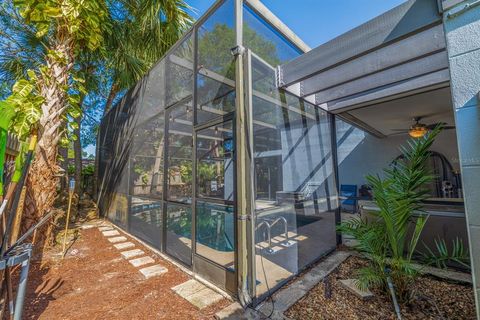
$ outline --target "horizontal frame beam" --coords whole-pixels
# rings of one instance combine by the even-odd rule
[[[448,68],[448,59],[446,51],[442,51],[401,65],[400,65],[345,83],[316,93],[316,103],[320,104],[325,102],[337,100],[363,92],[420,76]]]
[[[408,96],[438,88],[448,87],[450,84],[450,76],[449,69],[445,69],[425,75],[371,91],[367,93],[324,104],[326,109],[330,112],[337,114],[342,112],[361,107],[372,105],[402,97]]]
[[[293,44],[302,52],[307,52],[312,49],[306,44],[287,26],[276,16],[259,0],[245,0],[246,4],[265,20],[268,23],[282,35]]]
[[[281,66],[282,72],[281,86],[289,86],[335,66],[400,40],[420,31],[442,23],[442,19],[439,10],[437,0],[410,0],[397,7],[324,44],[293,60]]]
[[[382,71],[389,68],[395,67],[426,56],[445,50],[446,44],[442,25],[438,25],[397,42],[374,51],[309,78],[303,81],[303,95],[310,95],[329,88]]]

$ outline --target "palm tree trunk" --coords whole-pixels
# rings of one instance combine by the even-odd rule
[[[119,87],[117,83],[113,83],[110,90],[109,95],[108,95],[104,110],[103,115],[104,116],[108,113],[113,105],[113,103],[119,91]]]
[[[23,230],[27,229],[35,223],[51,210],[56,198],[59,168],[57,161],[58,144],[63,132],[65,125],[64,113],[67,105],[67,93],[65,89],[68,85],[69,73],[73,65],[72,50],[73,43],[68,35],[68,31],[63,34],[59,31],[57,35],[57,43],[52,49],[66,59],[58,59],[47,56],[47,69],[39,80],[40,92],[45,101],[42,106],[42,115],[39,122],[38,133],[38,142],[27,180],[27,195],[24,216]],[[42,242],[49,243],[51,238],[53,225],[48,225],[46,230],[37,233]]]

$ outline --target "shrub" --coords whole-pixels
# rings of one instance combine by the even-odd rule
[[[394,168],[384,169],[384,177],[370,175],[366,177],[372,189],[373,199],[380,211],[371,212],[369,218],[356,218],[342,223],[338,229],[342,233],[353,236],[359,242],[355,249],[364,254],[369,260],[369,266],[358,270],[358,286],[363,289],[375,287],[388,291],[387,277],[390,276],[395,287],[399,300],[403,302],[409,301],[412,297],[411,286],[417,276],[417,271],[412,264],[412,257],[423,229],[429,215],[423,210],[422,203],[428,196],[428,184],[435,178],[427,168],[427,161],[429,157],[429,149],[442,128],[438,127],[418,139],[410,139],[407,144],[401,148],[404,158],[398,162]],[[415,224],[413,233],[408,233],[410,223]]]

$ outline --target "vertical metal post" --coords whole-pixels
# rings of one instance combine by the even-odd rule
[[[247,246],[248,268],[248,286],[250,297],[256,297],[256,263],[255,240],[255,230],[256,222],[254,197],[255,183],[254,163],[253,150],[253,116],[252,107],[253,109],[252,88],[252,54],[251,50],[247,49],[245,55],[244,71],[245,105],[247,124],[247,140],[248,144],[246,149],[247,155],[249,179],[247,182],[247,199],[249,207],[249,213],[247,223]]]
[[[21,320],[22,318],[23,307],[25,298],[27,285],[28,275],[30,263],[30,257],[22,263],[21,268],[20,278],[18,290],[15,305],[14,320]]]
[[[67,234],[68,234],[70,216],[72,200],[75,187],[75,180],[71,178],[69,185],[69,191],[68,206],[65,224],[64,236],[62,254],[62,259],[65,257],[66,251]]]
[[[333,114],[329,114],[330,122],[331,144],[331,150],[333,171],[334,183],[337,198],[335,212],[335,221],[337,227],[341,222],[341,215],[339,199],[340,193],[340,189],[338,169],[338,155],[337,150],[336,119]],[[336,240],[338,246],[342,243],[342,238],[341,234],[337,232],[336,235]]]
[[[248,288],[249,264],[247,227],[249,215],[252,211],[250,199],[250,185],[249,187],[250,175],[251,155],[248,151],[249,145],[249,120],[248,113],[245,106],[244,83],[244,62],[243,33],[243,0],[235,0],[235,22],[236,46],[232,49],[232,53],[235,57],[236,83],[236,109],[235,116],[236,146],[235,150],[236,154],[236,202],[237,206],[236,211],[237,221],[236,225],[237,231],[237,288],[239,301],[243,307],[251,304],[252,300]]]
[[[195,128],[197,124],[197,113],[198,89],[197,85],[198,81],[198,36],[197,27],[195,27],[192,33],[193,45],[193,81],[192,108],[193,115],[192,136],[192,202],[191,223],[192,227],[191,232],[191,253],[192,269],[193,267],[194,256],[196,252],[197,226],[197,182],[197,140]]]

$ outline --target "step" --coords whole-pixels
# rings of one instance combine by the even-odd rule
[[[127,238],[124,236],[118,236],[120,237],[116,237],[108,238],[108,241],[112,243],[116,243],[123,242],[127,241]]]
[[[104,231],[102,232],[105,237],[117,236],[121,234],[116,230],[111,230],[109,231]]]
[[[195,293],[194,293],[186,298],[189,302],[195,306],[200,309],[202,309],[223,299],[223,296],[217,293],[211,289],[209,288],[205,288]]]
[[[110,226],[102,226],[98,228],[99,230],[103,232],[103,231],[107,231],[114,230],[114,228]]]
[[[114,245],[115,248],[119,250],[121,250],[131,248],[135,246],[135,244],[131,242],[122,242],[124,243],[119,243]]]
[[[201,283],[196,280],[192,279],[171,288],[173,291],[182,297],[185,298],[207,287]]]
[[[145,254],[145,252],[139,249],[132,249],[134,250],[125,251],[121,252],[121,254],[125,259],[129,259],[134,257],[141,256]]]
[[[167,272],[169,270],[168,269],[160,265],[155,265],[147,267],[146,267],[139,270],[144,276],[147,280],[148,279],[152,277],[161,275]]]
[[[144,256],[144,257],[137,258],[135,259],[129,260],[129,263],[133,265],[134,267],[138,267],[143,266],[149,264],[151,264],[155,262],[155,260],[148,256]]]
[[[198,308],[202,309],[206,307],[223,299],[223,296],[221,295],[197,281],[192,279],[183,283],[172,288],[172,290]]]

